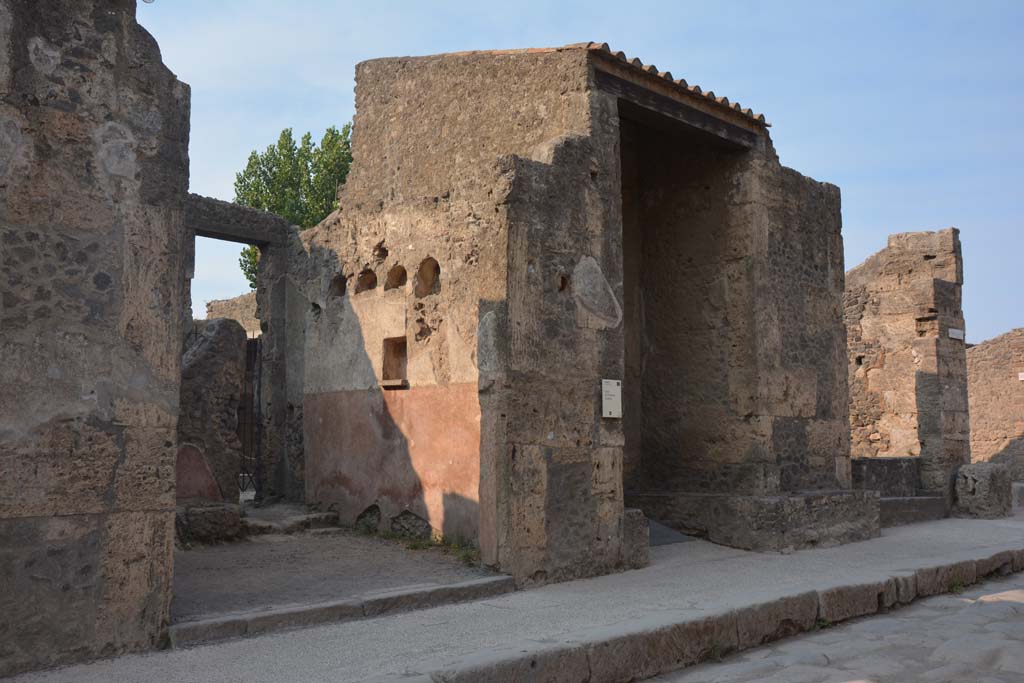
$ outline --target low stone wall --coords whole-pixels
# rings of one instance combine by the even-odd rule
[[[1007,464],[1015,481],[1024,481],[1024,328],[1020,328],[968,348],[967,353],[971,457],[973,462],[997,462]]]
[[[257,309],[257,293],[253,291],[230,299],[213,300],[206,303],[206,319],[226,318],[237,321],[244,329],[247,337],[261,336],[260,320],[256,317]]]
[[[882,497],[908,497],[917,495],[920,478],[919,471],[919,461],[915,458],[856,458],[851,461],[853,488],[878,491]]]
[[[997,463],[976,463],[962,467],[958,472],[955,487],[955,514],[959,516],[981,518],[998,518],[1010,515],[1013,507],[1013,487],[1009,468],[1005,465]]]
[[[772,496],[742,496],[721,494],[665,493],[640,493],[628,495],[625,503],[643,510],[651,517],[673,528],[702,536],[715,543],[753,551],[778,551],[834,546],[880,536],[879,497],[876,491],[833,491],[823,492],[783,494]]]

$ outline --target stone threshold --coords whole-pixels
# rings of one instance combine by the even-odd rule
[[[202,619],[171,624],[168,631],[170,649],[178,649],[203,644],[285,630],[387,615],[491,597],[514,591],[516,586],[512,577],[501,575],[442,585],[409,587],[371,593],[346,599],[221,614]]]
[[[548,683],[610,683],[642,680],[812,630],[898,608],[921,598],[958,591],[982,579],[1024,571],[1024,547],[979,557],[895,573],[882,580],[842,585],[783,596],[775,600],[727,610],[713,611],[701,616],[660,614],[553,638],[543,643],[528,641],[461,657],[431,671],[367,678],[367,682],[402,681],[406,683],[457,683],[485,681],[544,681]]]

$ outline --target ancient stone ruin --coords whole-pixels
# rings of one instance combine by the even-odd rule
[[[0,639],[0,673],[156,645],[166,625],[171,586],[178,408],[185,271],[183,210],[187,194],[189,89],[162,64],[156,42],[134,22],[133,3],[112,1],[107,9],[87,3],[2,1],[0,7],[0,225],[2,229],[4,362],[0,366],[0,586],[0,613],[5,614]]]
[[[779,166],[763,117],[594,43],[560,48],[376,60],[358,65],[353,169],[341,195],[341,209],[295,242],[290,265],[289,309],[304,312],[303,345],[289,343],[289,377],[302,370],[306,500],[336,507],[350,523],[370,514],[385,527],[408,509],[440,532],[478,538],[485,561],[527,583],[592,575],[625,567],[625,502],[670,525],[739,547],[773,549],[833,544],[877,535],[877,497],[850,488],[842,300],[843,268],[838,189]],[[602,379],[619,384],[603,397]]]
[[[228,299],[213,300],[206,303],[206,319],[226,318],[237,321],[243,328],[249,338],[256,337],[261,334],[260,322],[257,316],[257,293],[254,291]]]
[[[961,306],[962,261],[958,229],[891,235],[886,248],[847,273],[844,306],[848,337],[851,447],[854,487],[881,491],[883,525],[946,515],[952,496],[957,468],[970,460],[964,322]]]
[[[135,22],[135,2],[124,0],[94,3],[0,1],[0,259],[3,265],[1,329],[6,361],[0,365],[0,601],[0,674],[160,644],[167,626],[171,586],[182,347],[194,235],[203,234],[263,245],[267,255],[266,320],[283,319],[283,290],[274,287],[278,245],[289,226],[278,218],[188,194],[189,89],[162,64],[157,43]],[[286,402],[279,399],[268,413],[268,428],[283,438],[267,443],[267,464],[283,462]],[[284,386],[282,347],[266,344],[268,386]]]
[[[1024,328],[1019,328],[967,348],[968,390],[970,413],[970,440],[971,458],[973,462],[997,462],[1008,466],[1015,481],[1024,481]]]
[[[176,502],[238,500],[238,411],[252,407],[261,500],[308,504],[349,526],[413,536],[456,538],[478,547],[483,561],[522,587],[641,567],[648,561],[648,519],[737,548],[784,551],[863,540],[879,534],[879,495],[934,493],[945,510],[969,456],[959,241],[955,231],[901,235],[844,280],[839,190],[780,165],[763,116],[599,44],[374,60],[358,65],[352,166],[336,213],[301,234],[279,217],[188,193],[188,88],[163,66],[156,43],[135,21],[135,2],[75,3],[0,1],[0,215],[5,363],[0,368],[0,612],[0,674],[159,645],[168,633]],[[196,235],[259,246],[259,290],[246,301],[245,322],[204,321],[186,345]],[[963,490],[988,512],[997,470],[963,470]]]

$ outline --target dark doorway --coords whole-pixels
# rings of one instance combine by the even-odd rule
[[[730,222],[744,151],[718,138],[620,100],[620,138],[623,228],[625,351],[624,412],[625,447],[624,475],[627,491],[652,488],[681,491],[714,490],[716,474],[730,456],[726,450],[730,416],[730,343],[732,328],[741,322],[735,319],[740,288],[730,289],[732,283],[740,281],[737,260],[732,253]]]

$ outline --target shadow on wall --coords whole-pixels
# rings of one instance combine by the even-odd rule
[[[994,463],[999,463],[1007,465],[1010,469],[1013,480],[1019,482],[1024,481],[1024,435],[1013,439],[1002,449],[993,455],[988,461]]]
[[[917,434],[920,445],[919,461],[920,485],[923,490],[941,492],[947,496],[952,496],[957,471],[960,466],[969,462],[966,447],[967,431],[960,435],[963,439],[957,439],[957,417],[947,404],[951,398],[945,395],[942,382],[936,373],[915,371],[915,396],[917,411]]]
[[[476,434],[463,433],[465,425],[459,419],[469,401],[476,405],[477,385],[410,385],[406,379],[406,347],[416,342],[406,312],[410,287],[376,290],[386,278],[371,278],[366,271],[346,273],[332,250],[313,245],[309,254],[312,274],[335,274],[319,277],[319,301],[310,300],[312,292],[305,292],[303,433],[306,457],[305,482],[307,502],[338,511],[341,522],[369,529],[417,537],[441,534],[477,542],[479,503],[463,493],[476,491],[479,484],[479,459],[469,468],[460,450],[476,451],[479,441],[479,423],[474,421]],[[369,349],[367,343],[382,343],[382,349]]]

